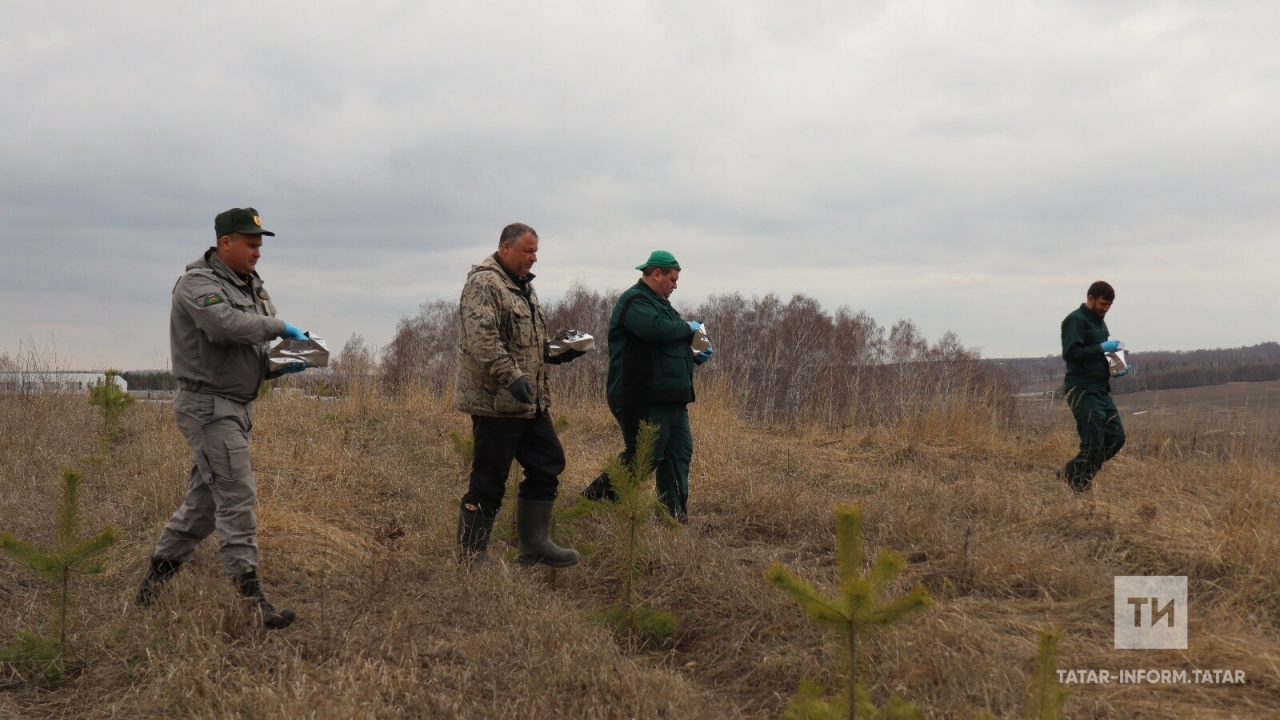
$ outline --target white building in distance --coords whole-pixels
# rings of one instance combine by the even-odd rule
[[[87,393],[91,386],[106,382],[107,375],[103,372],[59,371],[37,372],[20,371],[16,372],[0,372],[0,393]],[[112,383],[122,391],[128,391],[127,381],[117,375],[112,377]]]

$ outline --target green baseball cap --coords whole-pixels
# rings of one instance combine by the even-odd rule
[[[233,208],[220,213],[215,218],[215,233],[218,238],[232,233],[249,234],[256,234],[274,236],[274,233],[263,228],[257,209],[249,207],[245,208]]]
[[[656,250],[651,253],[647,261],[643,264],[635,268],[642,271],[649,267],[667,268],[681,270],[679,263],[671,253],[663,250]]]

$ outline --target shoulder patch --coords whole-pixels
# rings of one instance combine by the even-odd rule
[[[209,294],[202,297],[199,302],[202,307],[208,307],[224,302],[225,299],[222,295],[214,293],[215,294]]]

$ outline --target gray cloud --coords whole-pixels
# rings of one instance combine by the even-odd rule
[[[600,288],[632,283],[631,267],[654,246],[675,251],[687,269],[679,292],[691,303],[711,292],[808,292],[828,304],[865,308],[885,323],[911,316],[933,337],[948,329],[993,355],[1052,353],[1058,324],[1094,278],[1108,277],[1121,293],[1110,325],[1136,348],[1187,348],[1266,341],[1278,303],[1270,281],[1280,185],[1280,138],[1268,127],[1280,113],[1280,62],[1273,50],[1280,10],[1258,3],[1147,3],[815,2],[370,4],[335,6],[285,2],[190,7],[160,2],[31,4],[7,7],[0,29],[0,85],[9,111],[0,115],[0,303],[0,350],[51,336],[83,365],[155,366],[167,353],[167,295],[178,272],[212,240],[212,215],[227,206],[253,204],[275,231],[260,267],[285,317],[338,342],[355,331],[380,344],[423,299],[456,296],[465,269],[488,252],[506,221],[528,221],[543,233],[539,290],[552,298],[577,278]]]

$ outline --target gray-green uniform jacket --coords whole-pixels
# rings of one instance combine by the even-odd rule
[[[1081,306],[1067,316],[1061,324],[1061,338],[1066,370],[1064,386],[1066,390],[1078,387],[1088,389],[1110,391],[1110,374],[1109,365],[1101,344],[1109,339],[1109,331],[1104,320],[1082,303]]]
[[[190,264],[173,289],[170,334],[173,374],[182,389],[248,403],[255,399],[263,381],[277,375],[267,373],[267,342],[283,334],[284,322],[275,318],[275,309],[256,271],[247,279],[240,278],[217,257],[215,248],[210,248],[201,258]]]
[[[533,418],[539,410],[546,411],[550,405],[550,395],[544,354],[547,338],[545,323],[537,296],[531,284],[532,273],[519,283],[501,266],[494,254],[472,267],[465,282],[459,303],[460,321],[458,363],[454,401],[457,410],[475,416]],[[533,403],[520,403],[507,388],[522,375],[530,385]]]
[[[607,383],[607,399],[611,408],[653,403],[690,403],[695,400],[693,356],[690,347],[693,331],[670,302],[653,291],[642,279],[622,294],[615,304],[609,327],[609,365]]]

